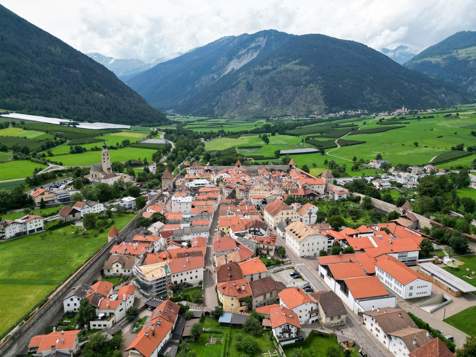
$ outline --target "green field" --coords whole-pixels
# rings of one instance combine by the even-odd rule
[[[101,151],[87,151],[87,152],[76,154],[71,154],[59,155],[51,157],[49,159],[56,162],[60,162],[66,166],[91,166],[100,162],[101,155]],[[143,148],[128,147],[115,150],[110,150],[111,162],[124,162],[130,160],[141,160],[146,159],[150,161],[155,150]]]
[[[21,217],[28,214],[38,215],[40,216],[47,217],[53,215],[57,213],[61,207],[57,206],[53,207],[39,208],[38,209],[30,210],[25,210],[13,211],[3,215],[0,215],[2,219],[7,220],[13,220]]]
[[[476,189],[468,187],[467,188],[459,189],[457,192],[459,197],[468,197],[473,199],[476,200]]]
[[[260,354],[275,350],[269,332],[265,332],[262,336],[254,337],[245,333],[242,329],[233,327],[226,327],[221,325],[215,320],[211,318],[205,318],[202,326],[206,332],[202,333],[202,334],[197,342],[188,341],[188,344],[191,350],[195,353],[197,357],[223,357],[221,356],[237,357],[246,356],[241,352],[239,352],[236,347],[237,339],[241,336],[251,336],[256,341],[260,348],[261,352]],[[221,340],[221,343],[211,344],[208,343],[211,336]]]
[[[11,160],[12,156],[11,152],[6,152],[0,151],[0,162],[5,162]]]
[[[445,267],[445,269],[455,275],[469,283],[476,286],[476,255],[470,255],[466,256],[462,256],[454,257],[458,260],[465,263],[457,268]]]
[[[0,181],[6,180],[10,180],[19,179],[32,175],[35,168],[44,168],[45,165],[37,163],[27,160],[16,160],[12,161],[0,163]]]
[[[261,127],[265,124],[265,120],[240,120],[238,119],[232,120],[221,118],[190,117],[173,117],[172,119],[178,122],[185,123],[185,128],[198,132],[216,132],[222,130],[226,132],[242,132],[252,130]]]
[[[33,130],[25,130],[21,128],[13,127],[8,127],[10,128],[0,129],[0,136],[4,136],[23,137],[29,139],[33,139],[46,135],[44,132]]]
[[[0,243],[0,337],[8,331],[36,306],[42,302],[54,289],[76,270],[107,241],[106,232],[90,231],[85,234],[77,234],[75,226],[68,226],[38,234],[10,241]],[[115,217],[115,224],[119,229],[125,226],[132,218],[132,213]]]
[[[444,320],[446,322],[460,330],[471,336],[476,336],[476,324],[473,322],[476,321],[476,306],[473,306],[462,311]]]

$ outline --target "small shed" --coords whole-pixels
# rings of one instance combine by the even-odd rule
[[[237,326],[237,325],[241,326],[244,325],[248,317],[248,315],[239,314],[227,312],[225,312],[221,317],[220,315],[219,322],[220,324],[229,325],[233,325]]]

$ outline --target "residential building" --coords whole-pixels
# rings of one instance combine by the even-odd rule
[[[275,305],[269,310],[269,320],[273,335],[278,342],[282,345],[288,345],[294,343],[300,339],[300,333],[301,324],[299,318],[295,312],[283,306]]]
[[[318,228],[314,228],[298,221],[299,222],[294,222],[288,225],[285,230],[285,238],[286,244],[298,257],[313,256],[317,256],[321,250],[326,251],[329,249],[329,243],[330,241],[326,235],[322,233]]]
[[[378,257],[375,269],[376,275],[381,282],[396,294],[404,299],[420,298],[422,297],[431,296],[432,290],[432,284],[429,278],[422,274],[411,269],[401,262],[392,256],[391,255]]]
[[[321,291],[310,294],[315,300],[318,304],[319,316],[321,324],[328,327],[333,327],[345,325],[347,315],[347,311],[339,297],[332,291]]]
[[[216,272],[217,284],[219,283],[236,280],[239,280],[243,278],[243,275],[240,267],[238,263],[236,262],[230,262],[225,264],[221,265],[216,268]]]
[[[103,272],[105,276],[131,276],[133,272],[133,267],[136,262],[136,258],[134,256],[122,254],[114,254],[109,256],[103,266]]]
[[[302,222],[307,225],[315,224],[317,219],[317,217],[318,207],[309,203],[306,203],[297,210],[298,215],[299,214],[301,222]]]
[[[240,263],[239,264],[243,277],[251,281],[264,278],[268,276],[268,270],[266,266],[259,257],[255,257]]]
[[[171,211],[178,212],[180,212],[185,215],[189,215],[191,214],[192,206],[192,202],[193,198],[192,197],[187,195],[175,194],[176,195],[172,196],[171,203]]]
[[[254,280],[250,282],[250,285],[252,293],[252,301],[253,309],[256,309],[256,307],[274,303],[277,302],[279,292],[286,288],[284,284],[276,281],[270,277],[265,277],[265,278]]]
[[[286,288],[280,291],[278,295],[280,301],[280,305],[285,307],[295,312],[297,315],[301,324],[311,324],[318,321],[318,307],[316,302],[311,296],[307,294],[300,288],[290,287],[291,288]]]
[[[103,212],[106,210],[104,204],[98,202],[88,200],[84,201],[80,201],[76,202],[72,207],[76,209],[81,213],[81,217],[83,217],[87,214],[98,214]]]
[[[409,357],[453,357],[456,355],[450,351],[445,343],[438,338],[434,338],[422,345],[411,351]]]
[[[63,206],[60,210],[58,214],[60,220],[64,222],[72,222],[79,221],[81,218],[81,211],[73,207],[67,206]]]
[[[0,238],[9,239],[14,237],[36,233],[44,230],[44,218],[40,216],[32,215],[26,215],[22,217],[12,221],[5,221],[1,223],[1,230],[2,232]]]
[[[194,286],[199,285],[203,281],[203,277],[205,265],[205,260],[203,255],[198,255],[194,256],[190,255],[191,256],[180,257],[169,259],[168,264],[171,275],[171,280],[172,284],[189,284]]]
[[[265,206],[263,213],[263,217],[265,222],[269,227],[274,228],[280,223],[284,221],[287,225],[288,223],[300,220],[300,216],[292,207],[287,205],[283,202],[282,198],[278,198]]]
[[[217,284],[217,290],[219,301],[222,303],[224,312],[241,313],[245,312],[251,308],[251,303],[252,293],[249,281],[245,278],[237,280],[224,282]]]
[[[136,206],[136,198],[129,196],[128,196],[121,198],[119,201],[119,206],[127,210],[134,210]]]
[[[79,336],[80,330],[69,330],[67,331],[54,331],[48,334],[34,336],[30,341],[28,347],[28,352],[35,356],[49,356],[62,354],[68,356],[74,356],[79,350]]]
[[[41,204],[48,205],[52,205],[56,203],[57,198],[55,193],[45,189],[45,188],[40,187],[33,190],[30,194],[36,206],[40,206]]]
[[[127,284],[120,287],[116,293],[113,293],[106,297],[101,298],[97,303],[96,308],[96,312],[97,318],[90,321],[90,329],[105,329],[110,328],[126,316],[126,312],[133,306],[135,299],[135,287],[131,284]]]
[[[135,265],[133,269],[134,275],[135,276],[134,283],[137,286],[141,293],[148,297],[166,297],[168,294],[168,289],[171,284],[171,274],[167,261],[139,266]]]

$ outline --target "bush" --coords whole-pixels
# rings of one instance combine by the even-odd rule
[[[258,344],[252,337],[248,336],[244,336],[238,335],[236,341],[236,347],[238,351],[243,352],[250,356],[255,356],[259,354],[260,353],[260,349]]]

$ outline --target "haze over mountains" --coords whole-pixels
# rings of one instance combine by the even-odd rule
[[[110,70],[111,71],[116,74],[116,76],[123,80],[129,79],[135,75],[146,70],[150,68],[156,64],[163,61],[159,61],[152,63],[147,63],[139,59],[133,58],[116,58],[103,55],[99,53],[88,53],[87,55]]]
[[[407,67],[433,77],[462,88],[468,92],[473,100],[476,99],[476,31],[465,31],[459,32],[428,48],[421,52],[406,64]]]
[[[90,58],[51,35],[28,22],[0,5],[0,108],[33,114],[52,116],[61,116],[72,119],[121,123],[159,122],[164,121],[165,116],[155,109],[151,108],[140,96],[122,82],[111,72]]]
[[[402,67],[381,53],[359,43],[315,34],[297,36],[272,30],[250,34],[225,37],[166,62],[157,65],[126,82],[139,93],[152,105],[163,110],[198,115],[245,117],[300,115],[358,109],[366,109],[370,111],[379,111],[405,106],[413,108],[448,106],[465,100],[464,95],[454,88],[443,83]]]
[[[402,45],[401,45],[392,49],[386,48],[384,48],[380,51],[392,59],[396,62],[403,65],[404,64],[413,58],[416,54],[410,47]]]

